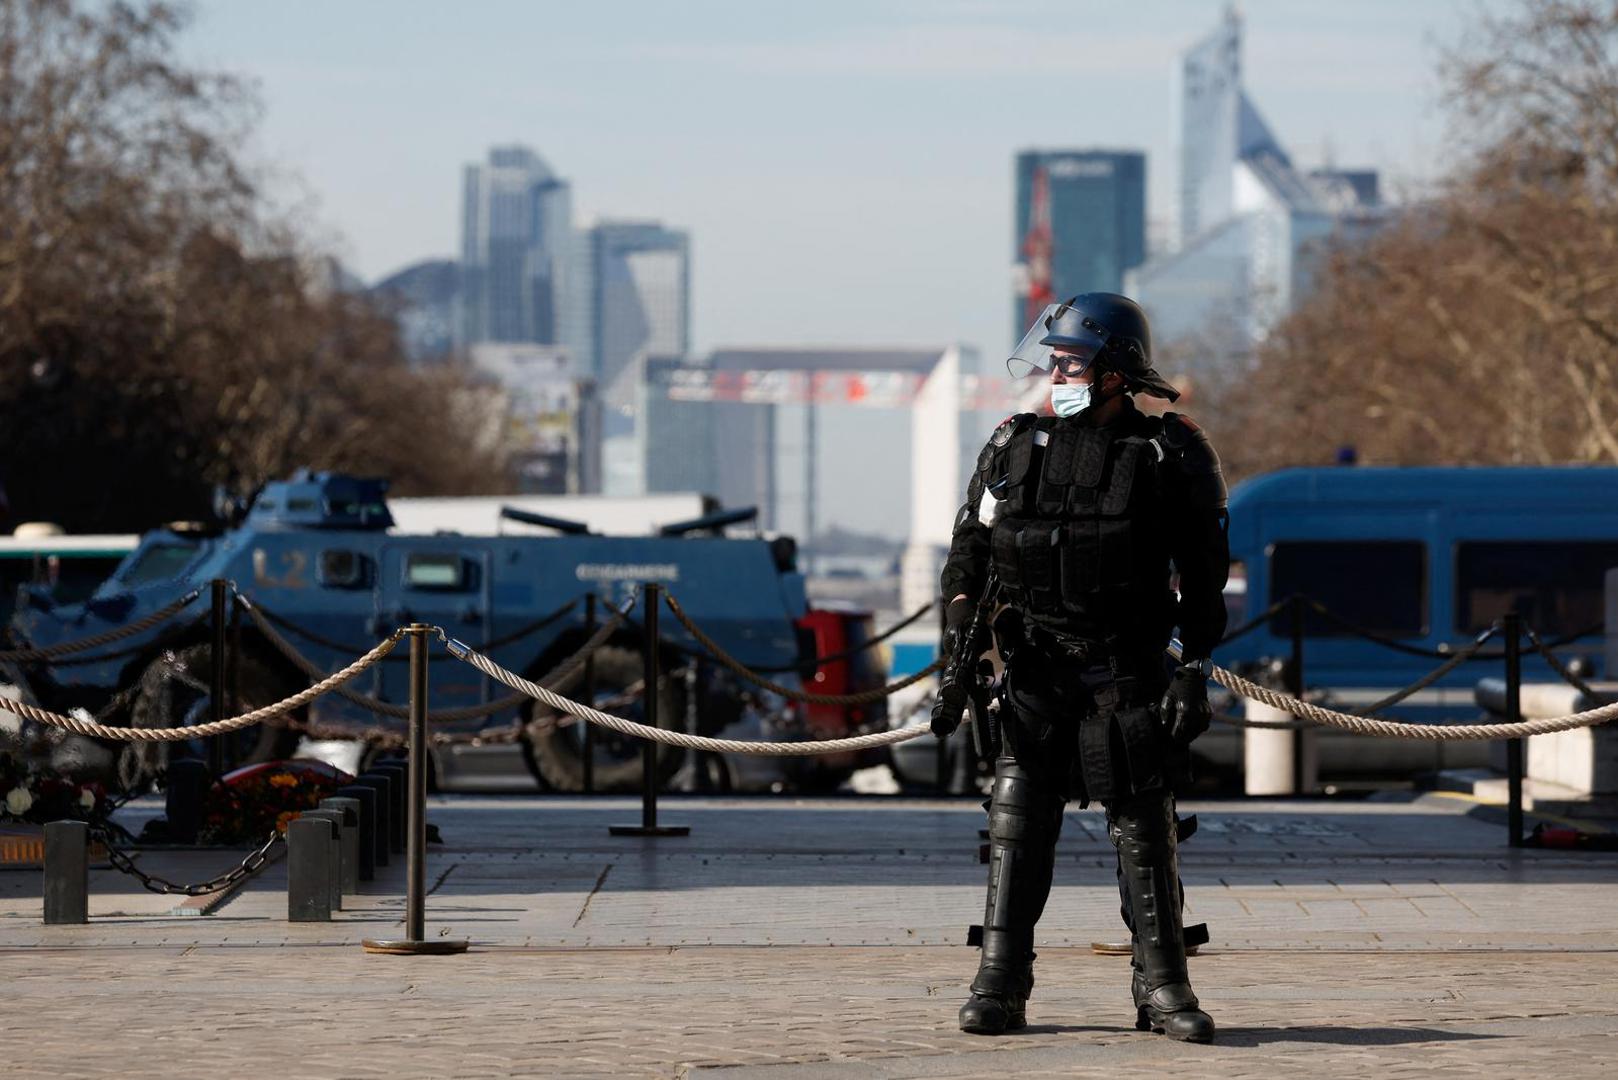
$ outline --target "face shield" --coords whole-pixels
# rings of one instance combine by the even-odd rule
[[[1008,370],[1014,378],[1024,379],[1048,374],[1052,367],[1052,350],[1058,348],[1073,355],[1063,363],[1080,370],[1098,355],[1107,341],[1106,332],[1101,326],[1066,304],[1055,304],[1045,307],[1006,362]]]

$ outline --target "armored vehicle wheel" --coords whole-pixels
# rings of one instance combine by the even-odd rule
[[[583,791],[583,720],[553,727],[537,721],[555,719],[550,710],[536,704],[530,710],[523,755],[539,781],[557,791]],[[598,649],[594,657],[595,707],[638,722],[644,717],[640,697],[622,704],[616,699],[643,678],[643,658],[638,650],[612,644]],[[596,726],[593,739],[593,783],[596,791],[636,791],[641,787],[643,741]],[[684,682],[680,675],[664,669],[659,677],[657,713],[660,728],[679,729],[684,727]],[[683,754],[680,748],[659,744],[657,760],[660,779],[665,782],[678,770]]]
[[[137,727],[163,728],[208,722],[210,710],[211,645],[198,643],[154,659],[142,675],[131,708],[131,725]],[[284,671],[252,652],[244,652],[237,665],[236,712],[245,712],[283,699],[301,688]],[[226,766],[237,766],[287,758],[296,750],[299,734],[271,721],[226,734]],[[174,742],[134,742],[126,744],[118,760],[119,778],[127,789],[161,769],[172,757],[207,757],[207,739]]]

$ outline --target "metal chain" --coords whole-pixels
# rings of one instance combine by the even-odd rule
[[[887,697],[934,674],[943,668],[945,662],[942,657],[910,676],[882,687],[858,693],[835,695],[814,694],[788,687],[765,678],[742,664],[727,652],[688,617],[671,593],[665,593],[664,598],[675,617],[710,654],[713,659],[738,676],[788,699],[823,705],[855,705],[872,703]]]
[[[1538,634],[1530,627],[1524,625],[1524,631],[1535,649],[1558,676],[1575,689],[1593,701],[1606,704],[1612,700],[1609,696],[1598,692],[1586,681],[1571,670],[1554,652],[1551,645],[1542,640]]]
[[[1477,637],[1473,644],[1455,654],[1451,659],[1409,685],[1386,696],[1355,712],[1359,716],[1373,716],[1432,685],[1461,665],[1473,659],[1481,649],[1499,630],[1499,626],[1492,626]]]
[[[195,589],[160,609],[127,625],[82,639],[38,648],[0,651],[0,661],[34,661],[83,651],[141,633],[168,620],[195,601],[201,593],[201,588]]]
[[[267,608],[236,590],[233,596],[245,606],[250,604],[265,618],[278,626],[314,644],[344,653],[360,652],[362,648],[327,637],[300,625],[292,620]],[[507,634],[483,643],[477,647],[482,650],[489,650],[509,644],[548,626],[567,615],[579,604],[579,598],[574,598],[548,614]],[[407,662],[408,657],[392,657],[396,662]]]
[[[119,848],[112,838],[111,830],[104,827],[91,829],[91,835],[101,841],[107,849],[108,858],[114,868],[125,874],[136,878],[146,890],[161,895],[203,896],[224,890],[255,873],[268,861],[270,852],[283,838],[279,831],[273,832],[263,844],[243,858],[236,867],[204,882],[189,884],[179,884],[141,870],[127,852]]]

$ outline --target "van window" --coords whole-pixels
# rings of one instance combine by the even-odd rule
[[[1337,542],[1290,541],[1273,543],[1270,549],[1270,604],[1298,593],[1315,600],[1344,620],[1371,631],[1396,637],[1422,637],[1427,633],[1427,597],[1426,544],[1421,541],[1359,541]],[[1310,610],[1304,618],[1304,635],[1314,637],[1350,636],[1351,631]],[[1291,635],[1291,614],[1283,612],[1271,621],[1271,632],[1279,637]]]
[[[196,548],[176,545],[154,544],[141,553],[130,566],[126,568],[121,576],[121,580],[126,586],[134,587],[173,579],[179,576],[197,555]]]
[[[1618,541],[1467,541],[1456,545],[1455,623],[1457,630],[1470,634],[1480,632],[1510,610],[1516,610],[1527,624],[1542,635],[1556,636],[1583,631],[1602,622],[1604,615],[1604,577],[1607,569],[1618,567]]]
[[[452,554],[410,553],[405,558],[405,571],[406,583],[413,588],[432,589],[461,589],[465,587],[464,563],[460,556]]]

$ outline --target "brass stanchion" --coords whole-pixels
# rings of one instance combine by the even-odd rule
[[[644,654],[643,703],[644,723],[650,727],[658,727],[659,646],[658,619],[662,588],[656,583],[646,583],[644,587]],[[659,781],[656,743],[646,739],[643,748],[643,792],[642,821],[639,826],[609,826],[609,835],[651,837],[689,835],[689,826],[659,826],[657,819],[657,801]]]
[[[388,940],[366,939],[361,943],[367,952],[405,955],[461,953],[469,947],[465,939],[425,939],[426,851],[426,822],[428,682],[428,635],[435,632],[432,626],[413,624],[404,631],[410,637],[407,875],[406,938]]]
[[[211,623],[212,639],[210,655],[210,721],[217,723],[228,716],[227,707],[226,675],[228,663],[228,626],[227,605],[229,596],[227,580],[215,578],[211,582]],[[211,777],[217,780],[225,771],[225,739],[230,736],[219,734],[209,738],[207,748],[208,769]]]

